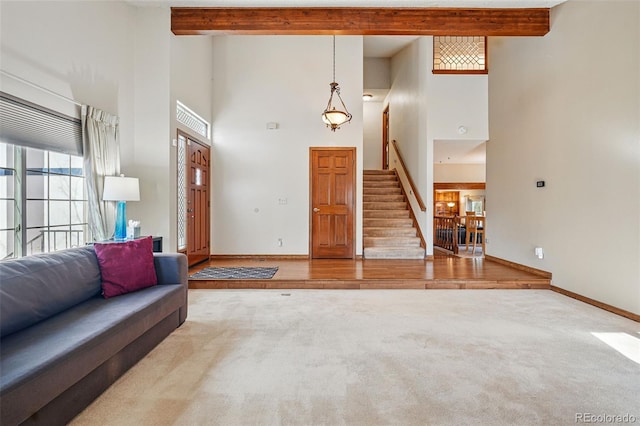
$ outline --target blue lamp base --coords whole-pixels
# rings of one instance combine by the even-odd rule
[[[118,241],[122,241],[126,240],[127,223],[126,218],[126,201],[118,201],[117,206],[117,211],[115,227],[114,240]]]

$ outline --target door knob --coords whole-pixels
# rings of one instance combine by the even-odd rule
[[[320,209],[318,208],[313,208],[313,212],[317,212],[316,213],[320,211]]]

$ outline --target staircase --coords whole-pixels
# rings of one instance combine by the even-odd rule
[[[425,259],[425,250],[420,245],[420,239],[417,235],[417,231],[410,216],[409,207],[403,196],[399,181],[394,171],[380,170],[365,170],[363,178],[363,217],[364,259]]]

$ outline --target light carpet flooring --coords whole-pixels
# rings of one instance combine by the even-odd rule
[[[640,324],[547,290],[364,290],[360,291],[302,290],[189,290],[189,319],[74,420],[73,425],[552,425],[576,424],[576,416],[632,416],[640,423]],[[610,345],[625,344],[624,355]]]

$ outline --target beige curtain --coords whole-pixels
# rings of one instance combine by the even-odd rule
[[[102,201],[104,181],[104,176],[117,176],[120,172],[119,137],[119,118],[115,116],[90,106],[82,105],[82,136],[84,165],[88,204],[88,220],[91,237],[94,241],[103,241],[112,237],[115,228],[116,202],[112,201]]]

